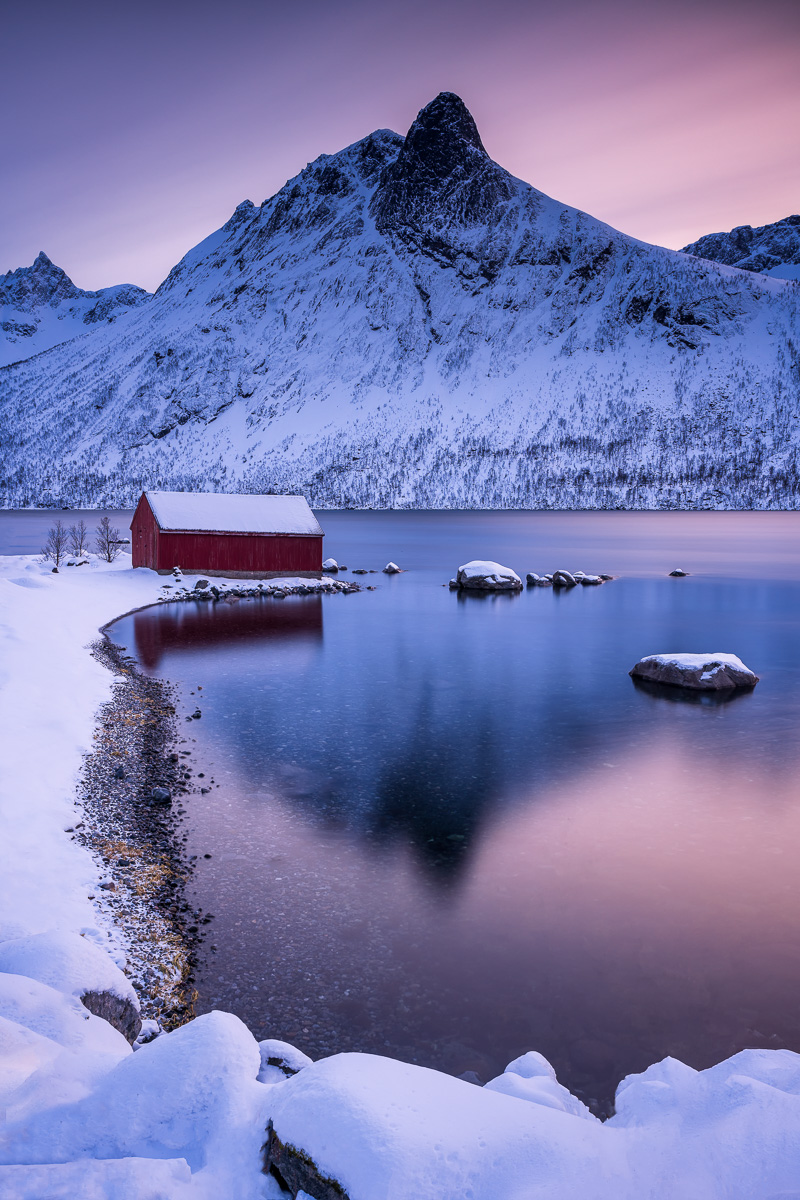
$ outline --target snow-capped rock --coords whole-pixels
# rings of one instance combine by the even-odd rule
[[[783,279],[800,280],[800,215],[795,214],[781,220],[761,227],[739,226],[729,232],[711,233],[684,247],[682,252],[745,270],[764,274]]]
[[[495,591],[518,590],[522,588],[522,582],[519,576],[511,569],[495,562],[487,560],[474,560],[459,567],[455,582],[458,587],[470,590]]]
[[[129,980],[104,950],[95,945],[89,938],[69,931],[55,929],[0,942],[0,971],[28,977],[79,999],[88,1011],[110,1023],[131,1042],[135,1041],[141,1027],[139,999]]]
[[[462,100],[445,92],[420,112],[406,138],[382,129],[336,154],[320,157],[259,207],[245,201],[225,225],[186,254],[150,300],[113,324],[101,323],[84,336],[2,372],[0,470],[7,503],[131,503],[143,488],[304,493],[318,507],[704,507],[798,507],[796,399],[798,298],[792,285],[641,243],[515,179],[488,156]]]
[[[0,365],[23,360],[83,334],[100,322],[113,324],[120,315],[150,300],[151,294],[133,284],[125,284],[93,291],[86,291],[75,286],[64,271],[51,262],[44,252],[40,252],[32,265],[8,272],[0,278]]]
[[[719,690],[755,686],[759,679],[736,655],[722,653],[710,654],[680,654],[655,654],[644,657],[628,672],[632,677],[699,690]]]

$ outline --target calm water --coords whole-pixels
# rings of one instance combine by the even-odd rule
[[[525,1049],[542,1050],[568,1085],[603,1109],[620,1077],[670,1053],[701,1068],[747,1045],[800,1049],[800,763],[800,516],[795,514],[478,514],[322,513],[327,552],[352,567],[380,568],[391,557],[409,572],[361,578],[378,589],[360,595],[166,606],[119,621],[113,633],[151,671],[180,683],[188,712],[199,702],[203,719],[184,725],[200,789],[187,800],[189,852],[198,856],[193,898],[215,917],[200,978],[200,1011],[220,1005],[240,1014],[258,1035],[286,1038],[315,1056],[356,1047],[487,1079]],[[643,690],[626,673],[642,654],[664,650],[733,651],[762,677],[756,691],[716,704],[676,690]],[[515,597],[461,598],[441,585],[471,557],[493,557],[519,570],[582,569],[620,574],[614,582],[565,594],[535,588]],[[694,572],[687,580],[665,577],[674,565]]]

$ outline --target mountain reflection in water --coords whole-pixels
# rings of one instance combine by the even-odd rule
[[[202,685],[202,721],[183,726],[210,792],[187,798],[189,851],[199,856],[190,888],[196,903],[215,914],[198,981],[198,1011],[222,1006],[240,1014],[259,1037],[282,1037],[316,1056],[349,1049],[370,1050],[488,1079],[524,1050],[537,1049],[551,1059],[563,1081],[606,1112],[618,1079],[670,1053],[699,1068],[749,1045],[800,1049],[800,884],[793,848],[800,843],[800,687],[800,516],[789,514],[604,514],[341,514],[324,514],[330,552],[355,566],[379,568],[391,557],[411,570],[359,595],[163,606],[119,621],[113,636],[137,649],[142,663],[190,692]],[[611,570],[640,560],[646,567],[605,585],[562,593],[533,588],[515,596],[460,597],[445,586],[456,565],[470,557],[493,557],[517,569]],[[632,681],[627,672],[643,654],[679,650],[737,653],[762,679],[753,692],[711,696]],[[688,580],[666,578],[676,564],[695,572]],[[704,538],[715,573],[703,574]],[[775,556],[787,546],[785,577]]]

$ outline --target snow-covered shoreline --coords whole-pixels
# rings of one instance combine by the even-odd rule
[[[130,998],[130,985],[123,973],[125,940],[89,899],[101,883],[101,868],[68,831],[79,819],[75,790],[84,755],[92,749],[98,711],[111,695],[113,677],[87,649],[103,627],[120,614],[159,602],[165,579],[148,570],[131,571],[129,559],[62,568],[56,576],[33,556],[6,556],[0,562],[0,719],[5,744],[0,768],[0,1082],[0,1200],[42,1200],[42,1196],[148,1200],[190,1197],[230,1200],[285,1196],[278,1178],[313,1195],[342,1195],[358,1200],[681,1200],[787,1200],[800,1194],[800,1056],[789,1051],[748,1050],[703,1073],[670,1059],[620,1084],[616,1116],[601,1124],[561,1087],[539,1055],[525,1055],[484,1088],[426,1069],[372,1055],[346,1054],[304,1065],[302,1058],[289,1061],[290,1077],[274,1063],[275,1045],[258,1044],[239,1018],[218,1011],[201,1017],[133,1052],[121,1033],[80,1006],[78,996],[92,990]],[[262,1169],[269,1134],[269,1174]]]

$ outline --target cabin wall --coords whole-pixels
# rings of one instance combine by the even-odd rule
[[[159,531],[156,538],[157,560],[153,565],[159,570],[170,570],[176,565],[187,571],[262,573],[273,572],[290,574],[304,572],[320,573],[322,567],[323,553],[321,536],[204,533],[175,533]]]
[[[148,567],[156,570],[158,557],[159,530],[151,509],[143,494],[138,503],[131,522],[131,543],[132,567]]]

